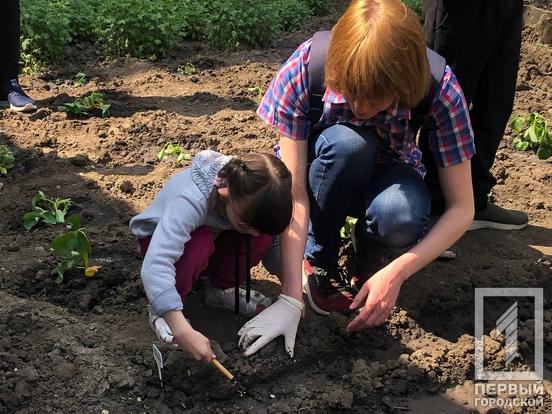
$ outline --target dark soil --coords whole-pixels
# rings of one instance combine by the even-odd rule
[[[314,20],[300,32],[284,36],[274,47],[237,53],[212,51],[202,43],[186,44],[163,61],[154,63],[133,59],[101,59],[90,47],[75,48],[65,62],[38,76],[21,77],[26,90],[39,101],[39,112],[29,115],[0,111],[0,144],[10,145],[17,157],[16,165],[0,183],[0,413],[146,413],[221,412],[286,413],[371,412],[460,413],[486,411],[474,406],[473,383],[474,287],[544,287],[546,388],[550,394],[552,331],[552,160],[540,161],[533,154],[516,152],[510,146],[508,129],[493,170],[499,181],[492,195],[502,206],[522,209],[530,215],[530,227],[519,232],[479,231],[466,234],[453,248],[459,257],[449,262],[435,262],[410,279],[402,290],[397,309],[382,327],[357,334],[345,333],[345,316],[318,317],[310,310],[300,324],[294,360],[284,355],[282,341],[276,341],[251,358],[244,358],[237,349],[237,331],[246,320],[204,308],[200,286],[187,302],[185,312],[194,326],[216,341],[222,362],[258,395],[258,399],[241,397],[214,368],[187,360],[183,353],[163,349],[166,364],[161,388],[152,354],[154,335],[147,326],[146,302],[139,277],[140,262],[135,241],[127,228],[129,219],[147,205],[167,178],[182,168],[173,161],[158,162],[155,155],[164,142],[173,141],[194,152],[211,147],[226,154],[271,149],[277,135],[256,118],[257,97],[247,88],[265,87],[277,69],[299,43],[317,30],[331,27],[335,17]],[[73,197],[94,242],[93,262],[103,267],[98,276],[88,279],[78,272],[69,274],[61,285],[54,285],[49,273],[56,263],[48,245],[64,226],[40,227],[26,232],[21,226],[21,215],[30,209],[31,199],[39,189],[51,196]],[[531,42],[528,34],[523,46],[515,113],[538,111],[552,122],[552,48]],[[108,118],[71,119],[57,111],[58,104],[100,90],[112,108]],[[531,323],[530,306],[520,307],[520,348],[524,357],[515,364],[530,367]],[[484,341],[491,365],[497,369],[504,364],[503,338],[494,334]],[[275,297],[279,291],[277,279],[258,268],[253,287]],[[198,74],[187,77],[176,74],[177,65],[190,61],[199,69]],[[76,72],[85,72],[91,81],[78,89],[70,85]],[[543,408],[526,408],[518,411],[550,413],[552,406],[548,395]]]
[[[524,0],[524,3],[528,4],[544,9],[552,10],[552,2],[549,0]]]

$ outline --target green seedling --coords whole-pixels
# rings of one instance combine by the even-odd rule
[[[357,221],[357,219],[352,217],[347,216],[344,226],[340,229],[340,234],[341,238],[346,239],[348,239],[352,237],[353,228]]]
[[[517,150],[524,151],[531,149],[534,151],[539,159],[548,159],[552,154],[552,133],[545,118],[538,113],[534,112],[525,117],[520,116],[519,114],[514,117],[510,124],[511,129],[514,133],[512,144]]]
[[[32,210],[23,215],[23,225],[28,231],[41,221],[51,225],[65,222],[65,217],[69,208],[74,204],[70,198],[57,198],[53,199],[46,197],[42,191],[40,191],[32,198]]]
[[[13,168],[15,161],[15,157],[13,153],[8,146],[4,145],[0,145],[0,173],[6,176],[9,169]]]
[[[92,245],[86,228],[81,227],[80,216],[76,215],[72,215],[68,220],[68,231],[57,236],[51,243],[51,248],[57,255],[59,259],[57,266],[53,269],[52,274],[55,283],[59,284],[63,281],[64,275],[67,271],[73,268],[80,268],[84,270],[84,275],[88,277],[94,277],[101,268],[101,266],[90,266],[90,259],[92,251]]]
[[[162,148],[157,154],[157,158],[161,161],[163,161],[167,159],[169,155],[174,155],[178,163],[182,164],[187,161],[190,161],[192,157],[189,151],[183,149],[181,145],[170,143],[166,143]]]
[[[73,87],[77,88],[87,83],[87,76],[85,73],[81,72],[80,72],[76,74],[73,80]]]
[[[247,88],[247,91],[251,96],[252,94],[259,103],[262,98],[263,98],[264,93],[263,89],[259,86],[255,86]]]
[[[177,73],[184,76],[188,76],[197,74],[197,70],[194,65],[190,62],[187,62],[183,65],[179,65],[177,68]]]
[[[107,115],[111,105],[105,103],[103,95],[99,92],[94,92],[89,95],[83,98],[76,99],[73,103],[66,103],[58,107],[58,110],[76,116],[90,115],[89,111],[96,110],[101,111],[101,117]]]

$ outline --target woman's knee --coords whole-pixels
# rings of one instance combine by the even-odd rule
[[[315,156],[330,157],[348,162],[361,162],[370,165],[374,164],[377,160],[379,144],[375,131],[369,128],[358,128],[342,124],[337,124],[327,128],[321,132],[316,141],[315,148]]]
[[[366,221],[368,230],[375,239],[386,245],[399,248],[406,247],[413,244],[425,234],[429,218],[430,210],[430,202],[429,197],[426,192],[406,192],[401,188],[400,184],[394,184],[374,199],[368,208],[366,217]]]

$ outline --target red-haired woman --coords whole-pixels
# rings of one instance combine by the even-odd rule
[[[414,13],[398,0],[354,0],[333,29],[325,69],[325,89],[321,116],[312,127],[309,118],[309,67],[312,41],[308,40],[299,46],[273,79],[257,111],[262,120],[274,127],[280,135],[281,158],[292,173],[294,206],[292,223],[280,237],[282,264],[282,292],[299,300],[304,287],[311,306],[317,313],[344,312],[363,307],[359,314],[347,327],[350,332],[381,324],[392,310],[403,282],[438,256],[465,232],[474,216],[470,161],[474,153],[473,133],[464,96],[451,69],[445,65],[438,83],[434,89],[421,25]],[[430,90],[434,91],[423,119],[446,201],[446,209],[431,230],[427,231],[431,200],[423,179],[425,171],[410,120],[411,110],[426,99]],[[338,265],[339,231],[348,215],[359,218],[355,231],[356,244],[365,267],[353,287]],[[242,341],[248,355],[256,351],[271,339],[292,329],[285,320],[266,320],[261,313],[241,329]],[[402,254],[390,261],[384,261],[388,247],[403,248]]]

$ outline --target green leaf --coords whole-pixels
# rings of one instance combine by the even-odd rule
[[[33,227],[39,222],[41,215],[40,213],[33,211],[26,213],[23,216],[23,226],[26,230],[30,230]]]
[[[91,245],[88,237],[87,234],[82,231],[78,231],[76,234],[77,239],[78,251],[82,254],[80,255],[85,255],[89,256],[91,253]]]
[[[109,110],[111,106],[110,104],[105,104],[101,105],[101,113],[102,117],[108,114]]]
[[[65,216],[67,207],[63,210],[59,210],[59,209],[55,211],[55,218],[57,223],[64,223],[65,220]]]
[[[9,169],[13,168],[13,167],[15,163],[15,157],[13,153],[9,148],[8,146],[4,145],[0,145],[0,173],[6,175]]]
[[[510,126],[513,131],[517,133],[521,132],[525,120],[519,114],[517,115],[516,115],[512,121],[511,120]]]
[[[37,195],[34,196],[32,200],[32,205],[33,207],[37,206],[37,203],[45,199],[46,197],[42,191],[38,191]]]
[[[537,153],[536,154],[539,159],[548,159],[552,154],[552,147],[548,146],[541,146],[537,151]]]
[[[63,281],[64,275],[64,271],[60,270],[58,265],[52,272],[52,276],[54,277],[54,283],[57,284],[61,284]]]
[[[524,135],[525,137],[529,137],[530,141],[534,143],[538,143],[538,139],[535,130],[535,126],[533,125],[531,125],[526,131]]]
[[[81,72],[80,72],[76,74],[74,78],[73,85],[75,87],[79,87],[86,83],[87,82],[86,75],[85,73]]]
[[[42,215],[42,220],[47,224],[51,224],[51,225],[59,223],[54,212],[50,211],[45,211]]]
[[[74,232],[68,232],[57,236],[52,242],[51,247],[56,253],[62,257],[68,258],[72,256],[72,252],[76,250],[78,242],[76,236]]]
[[[70,229],[75,231],[79,229],[81,224],[80,217],[79,215],[75,214],[74,214],[70,216],[68,222],[69,223],[68,226]]]
[[[184,152],[180,154],[179,154],[177,158],[177,161],[181,163],[192,160],[191,159],[191,154],[188,153],[188,152]]]

